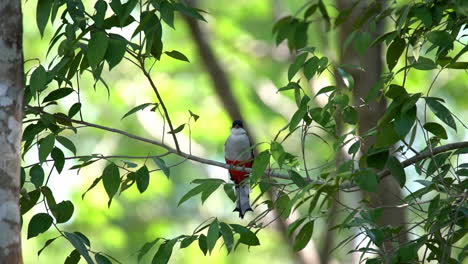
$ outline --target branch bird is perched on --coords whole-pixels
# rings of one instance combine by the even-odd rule
[[[235,120],[232,125],[231,132],[224,146],[226,163],[238,166],[251,168],[253,163],[253,151],[251,148],[251,142],[243,126],[242,120]],[[250,193],[250,185],[248,181],[244,181],[248,176],[247,172],[233,170],[229,170],[231,180],[235,183],[236,197],[236,208],[233,210],[239,212],[239,217],[242,219],[247,211],[253,211],[250,205],[249,195]]]

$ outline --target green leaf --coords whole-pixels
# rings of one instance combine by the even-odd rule
[[[303,66],[304,69],[303,69],[305,77],[309,80],[315,75],[318,69],[318,65],[319,61],[318,57],[315,56],[306,61]]]
[[[110,163],[104,170],[102,175],[103,183],[104,187],[109,198],[108,206],[110,206],[113,197],[117,192],[119,188],[120,184],[120,176],[118,167],[113,163]]]
[[[99,31],[98,31],[91,34],[91,38],[89,41],[87,51],[87,57],[89,64],[93,69],[93,70],[97,68],[98,64],[103,60],[107,50],[109,44],[109,40],[105,32]]]
[[[196,239],[197,241],[197,236],[190,236],[185,238],[181,241],[180,246],[181,250],[182,249],[187,247],[191,245]]]
[[[74,92],[74,89],[70,88],[60,88],[55,90],[50,93],[43,99],[43,103],[52,101],[60,99],[65,97]]]
[[[76,154],[76,148],[72,141],[65,137],[61,136],[57,136],[56,139],[58,142],[66,148],[70,150],[75,156]]]
[[[161,238],[156,238],[156,239],[150,242],[145,243],[140,249],[138,252],[138,263],[140,263],[140,262],[143,257],[160,239]]]
[[[432,111],[439,119],[452,128],[456,131],[457,131],[455,121],[452,115],[448,109],[442,104],[440,102],[433,98],[425,98],[427,104]]]
[[[372,153],[369,153],[366,159],[368,167],[375,168],[380,170],[383,169],[387,161],[389,154],[389,153],[387,149],[383,149]]]
[[[207,249],[207,244],[206,240],[207,240],[205,235],[203,234],[201,234],[198,239],[198,244],[200,249],[206,257]]]
[[[219,237],[219,224],[216,218],[210,225],[208,230],[207,237],[207,245],[209,253],[211,254],[211,253],[214,248],[217,241]]]
[[[294,90],[301,89],[300,85],[296,82],[289,82],[286,86],[279,88],[278,91],[282,91],[294,89]]]
[[[343,121],[350,124],[356,124],[358,119],[358,114],[356,110],[351,106],[348,106],[344,108],[343,113]]]
[[[146,165],[143,165],[141,168],[136,171],[136,181],[138,189],[141,192],[139,193],[143,193],[147,188],[149,184],[149,171]]]
[[[289,126],[289,130],[292,131],[294,130],[307,113],[307,105],[310,100],[310,99],[307,95],[303,95],[305,96],[301,99],[300,105],[299,103],[299,108],[292,117]]]
[[[32,167],[31,168],[29,172],[31,181],[35,186],[36,188],[40,188],[42,185],[44,181],[44,172],[41,166],[37,164]]]
[[[387,161],[387,167],[390,171],[392,175],[398,182],[401,188],[403,188],[405,184],[406,180],[406,175],[403,167],[399,160],[395,157],[394,156],[390,156]]]
[[[54,134],[49,134],[49,135],[39,141],[39,158],[40,162],[44,162],[47,158],[48,156],[51,152],[54,146],[55,141],[55,137]]]
[[[406,46],[406,43],[404,39],[400,38],[395,38],[388,48],[386,56],[387,64],[388,67],[390,71],[392,71],[398,61]]]
[[[233,202],[237,201],[236,200],[236,198],[235,193],[233,189],[234,185],[232,184],[224,184],[223,188],[226,194],[231,200]]]
[[[54,198],[51,190],[47,186],[43,186],[42,188],[41,186],[41,191],[43,195],[47,202],[47,205],[50,207],[52,207],[56,205],[56,203],[55,198]]]
[[[64,223],[68,221],[72,216],[74,211],[74,207],[71,201],[63,201],[55,205],[50,208],[55,218],[57,223]]]
[[[307,245],[311,238],[313,233],[314,223],[314,221],[310,221],[304,225],[301,229],[296,237],[294,242],[293,249],[295,251],[299,251],[303,249]]]
[[[301,218],[299,219],[298,219],[292,223],[288,225],[287,230],[287,234],[290,238],[294,232],[306,219],[307,218]]]
[[[370,192],[377,192],[378,188],[378,177],[376,173],[370,169],[365,169],[363,170],[359,170],[359,171],[355,173],[355,180],[357,184],[362,190]]]
[[[230,225],[236,233],[240,234],[239,242],[245,244],[245,245],[254,246],[260,245],[260,243],[255,233],[252,232],[252,231],[245,227],[237,224],[232,224]]]
[[[429,41],[435,45],[444,48],[449,48],[453,47],[453,43],[454,39],[452,35],[446,31],[435,31],[429,32],[426,36]]]
[[[53,220],[51,216],[46,213],[38,213],[32,217],[28,225],[28,230],[27,239],[33,238],[49,229],[53,222]]]
[[[64,235],[74,247],[86,261],[89,264],[95,264],[89,255],[88,251],[86,248],[84,243],[88,242],[89,245],[89,241],[87,241],[82,237],[76,233],[71,233],[64,231]]]
[[[167,55],[175,59],[183,61],[190,62],[186,56],[180,52],[176,50],[171,50],[173,51],[169,51],[163,52]]]
[[[139,105],[133,108],[124,115],[121,119],[121,120],[130,115],[135,113],[136,112],[140,110],[142,110],[147,107],[151,105],[155,105],[152,103],[145,103],[140,105]]]
[[[430,132],[436,136],[443,139],[448,139],[448,137],[444,127],[437,123],[433,122],[427,122],[423,127],[424,129]]]
[[[36,10],[36,20],[38,28],[40,32],[41,38],[43,37],[45,28],[49,19],[50,14],[52,9],[53,0],[38,0],[38,2]]]
[[[81,103],[76,103],[74,104],[73,104],[70,108],[68,112],[68,117],[71,118],[78,113],[81,109]]]
[[[360,147],[360,141],[356,141],[358,142],[353,143],[349,149],[348,150],[348,154],[352,155],[357,153]]]
[[[45,248],[46,248],[59,237],[55,237],[55,238],[50,239],[46,241],[43,247],[38,251],[37,255],[40,256],[40,255]]]
[[[379,229],[370,229],[366,230],[366,233],[371,240],[375,245],[380,247],[382,245],[384,238],[385,240],[385,235],[383,231]]]
[[[195,122],[199,119],[199,115],[194,114],[191,110],[188,110],[191,117],[193,117]]]
[[[98,0],[94,6],[94,7],[96,11],[93,17],[94,20],[97,27],[99,28],[103,25],[106,12],[107,8],[107,4],[106,2],[102,0]]]
[[[65,163],[65,157],[63,153],[59,148],[55,147],[54,147],[51,153],[51,156],[54,161],[54,165],[58,172],[59,174],[62,171]]]
[[[81,256],[77,250],[75,248],[67,257],[64,263],[65,264],[78,264],[78,263],[80,260]]]
[[[172,252],[173,248],[177,241],[177,239],[171,239],[173,240],[168,240],[160,246],[158,250],[154,256],[151,263],[154,264],[166,264],[169,260],[172,254]]]
[[[208,186],[205,184],[200,184],[192,189],[183,196],[179,202],[178,205],[179,206],[186,201],[192,197],[204,191],[204,189]]]
[[[288,73],[288,80],[291,81],[291,80],[303,65],[306,59],[308,54],[306,53],[302,53],[296,57],[294,63],[289,66]]]
[[[97,264],[112,264],[112,262],[105,256],[99,253],[98,252],[95,256],[95,261],[96,259]]]
[[[165,161],[158,157],[153,157],[152,159],[155,164],[161,169],[166,176],[167,177],[171,176],[170,175],[170,171],[165,162]]]
[[[330,92],[336,90],[336,86],[328,86],[321,88],[319,91],[314,97],[316,97],[321,94]]]
[[[411,109],[405,112],[401,111],[400,114],[395,117],[394,128],[395,131],[399,138],[404,139],[405,137],[410,131],[414,124],[416,120],[416,114],[417,110],[415,106],[414,105]]]
[[[439,207],[440,198],[440,194],[437,195],[437,196],[432,199],[429,205],[427,213],[428,213],[428,217],[431,218],[435,216],[439,210],[440,206]]]
[[[120,63],[124,57],[126,50],[126,46],[127,44],[125,40],[121,39],[122,37],[118,35],[111,34],[109,40],[108,46],[105,55],[105,59],[107,62],[109,66],[109,70],[110,70]]]
[[[405,88],[399,85],[391,84],[385,96],[394,100],[397,100],[403,98],[408,94]]]
[[[347,88],[351,90],[354,88],[354,80],[353,76],[342,68],[337,68],[337,70],[339,74]]]
[[[46,72],[45,68],[41,65],[39,65],[34,71],[31,75],[30,80],[30,87],[31,93],[35,96],[37,91],[38,92],[39,92],[45,89],[48,82],[47,72]]]
[[[371,42],[371,35],[367,32],[361,32],[356,35],[354,42],[354,47],[357,52],[362,57],[369,46]]]
[[[220,232],[223,238],[224,242],[229,254],[231,252],[233,248],[234,238],[231,228],[226,223],[222,222],[219,223],[220,228]]]
[[[262,152],[256,157],[255,157],[252,169],[251,178],[250,176],[251,183],[256,183],[263,175],[269,163],[270,159],[270,154],[268,150],[266,150]]]
[[[174,29],[174,10],[172,6],[169,2],[165,1],[164,1],[160,3],[160,9],[159,11],[161,15],[161,17],[165,23]]]
[[[205,184],[203,185],[207,185],[203,192],[201,196],[202,204],[206,201],[213,192],[217,190],[217,188],[224,182],[214,182],[216,183]]]
[[[185,125],[186,124],[182,124],[173,130],[168,132],[168,134],[176,134],[180,132],[184,129]]]
[[[289,174],[293,182],[300,188],[302,188],[308,185],[306,181],[300,174],[293,170],[289,170]]]
[[[395,129],[395,125],[394,122],[392,122],[382,128],[377,134],[377,137],[375,145],[377,147],[385,147],[390,146],[394,144],[400,140],[400,136],[396,133]]]
[[[417,61],[415,61],[411,64],[411,68],[412,67],[419,70],[432,70],[437,68],[437,64],[432,61],[431,59],[421,56],[420,56]],[[413,60],[415,59],[411,57],[410,60],[413,59]]]

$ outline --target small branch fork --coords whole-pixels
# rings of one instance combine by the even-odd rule
[[[204,164],[215,166],[227,169],[248,172],[252,172],[252,168],[238,167],[228,164],[208,159],[197,156],[174,149],[164,143],[132,134],[121,130],[87,122],[68,118],[61,116],[54,116],[58,119],[60,119],[74,123],[107,131],[122,135],[139,141],[144,142],[164,148],[167,152],[167,154],[174,154],[189,160]],[[401,162],[401,163],[404,168],[427,158],[431,156],[457,149],[468,147],[468,141],[464,141],[460,142],[452,143],[419,153],[412,157]],[[289,180],[291,179],[289,175],[270,170],[266,170],[264,174],[272,177]],[[50,114],[37,107],[26,106],[27,109],[44,114]],[[391,174],[389,170],[384,170],[378,173],[378,177],[383,178]],[[304,179],[308,182],[318,185],[327,184],[320,180]],[[342,184],[339,189],[347,189],[357,186],[354,184]]]

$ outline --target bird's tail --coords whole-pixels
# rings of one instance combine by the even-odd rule
[[[249,211],[253,211],[250,205],[250,201],[249,197],[250,191],[250,184],[246,183],[247,184],[236,184],[235,188],[236,192],[236,198],[237,196],[236,203],[236,208],[233,210],[239,212],[239,218],[243,218],[246,212]]]

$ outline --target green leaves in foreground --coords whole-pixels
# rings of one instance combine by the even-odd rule
[[[151,105],[155,106],[150,110],[153,111],[158,107],[158,104],[156,103],[143,103],[145,104],[141,104],[133,108],[124,115],[121,119],[121,120],[130,115],[135,113],[140,110],[142,110]]]
[[[37,237],[36,236],[48,230],[52,224],[53,220],[51,216],[46,213],[38,213],[32,217],[28,225],[28,231],[27,238]]]
[[[252,173],[250,179],[251,183],[256,183],[263,175],[269,163],[270,159],[270,154],[268,150],[266,150],[262,152],[256,157],[255,158],[254,163],[252,169]]]
[[[375,172],[370,169],[365,169],[357,171],[354,175],[356,183],[362,190],[370,192],[377,192],[378,188],[378,176]]]
[[[102,176],[103,184],[107,194],[108,194],[109,199],[108,206],[110,206],[113,197],[117,192],[119,188],[120,184],[120,177],[119,170],[116,164],[112,163],[111,162],[104,170]]]
[[[199,180],[194,180],[193,183],[199,184],[199,185],[192,189],[183,196],[179,202],[178,205],[179,206],[186,201],[192,197],[201,193],[202,195],[201,194],[202,204],[221,184],[225,182],[224,181],[219,179],[197,179]]]
[[[308,243],[312,237],[314,225],[314,221],[309,221],[302,227],[295,239],[293,247],[294,251],[298,251],[303,249]]]

